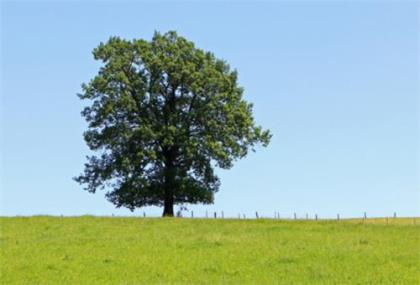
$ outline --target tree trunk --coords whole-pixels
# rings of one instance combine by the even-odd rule
[[[169,195],[165,197],[164,205],[163,216],[164,217],[173,217],[174,215],[174,206],[173,197],[170,197]]]
[[[165,154],[165,172],[164,195],[164,204],[163,217],[174,217],[174,187],[176,187],[175,182],[175,178],[174,180],[176,170],[173,163],[174,157],[175,152],[173,148],[164,152]]]

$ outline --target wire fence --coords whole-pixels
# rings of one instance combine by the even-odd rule
[[[335,221],[346,220],[358,220],[364,222],[368,220],[376,220],[380,219],[387,224],[398,218],[408,219],[406,220],[412,219],[412,223],[415,224],[420,223],[420,217],[398,217],[397,212],[394,212],[392,215],[379,217],[377,216],[373,216],[369,217],[367,212],[362,213],[359,217],[355,216],[351,217],[344,217],[337,213],[335,217],[327,216],[323,217],[316,213],[311,215],[309,213],[298,215],[296,212],[291,215],[281,215],[280,212],[275,212],[271,215],[262,215],[256,210],[253,215],[248,215],[244,213],[239,213],[235,216],[236,215],[225,215],[225,211],[210,211],[206,210],[204,213],[203,211],[196,213],[198,212],[190,211],[178,211],[175,216],[179,218],[200,219],[225,219],[248,220],[263,219],[280,220],[313,221],[323,220],[324,221],[330,221],[337,220]],[[157,215],[148,215],[144,211],[139,217],[148,218],[157,218],[162,217]]]

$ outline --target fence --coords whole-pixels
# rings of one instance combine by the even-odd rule
[[[287,220],[295,220],[299,221],[308,220],[316,220],[314,221],[323,220],[334,220],[341,221],[339,220],[359,219],[365,222],[368,218],[368,215],[366,211],[359,217],[351,217],[343,218],[338,212],[335,217],[323,217],[323,218],[316,213],[311,216],[308,212],[304,215],[300,216],[295,212],[292,216],[282,215],[278,212],[274,212],[272,216],[262,215],[257,211],[253,214],[255,215],[248,216],[244,213],[238,213],[237,216],[225,216],[224,211],[218,211],[210,212],[207,210],[201,215],[197,215],[192,211],[187,211],[183,213],[180,211],[176,212],[176,217],[188,218],[195,219],[193,218],[202,219],[238,219],[242,220],[259,219]],[[369,217],[375,219],[385,219],[387,225],[393,219],[397,219],[397,214],[395,211],[392,216],[378,217]],[[142,217],[161,217],[159,216],[147,216],[146,212],[142,212]],[[416,224],[416,218],[411,216],[413,224]],[[404,218],[410,218],[409,216]],[[111,215],[114,216],[114,214]]]

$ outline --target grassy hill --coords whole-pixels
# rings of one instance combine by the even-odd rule
[[[387,225],[384,219],[368,220],[364,223],[360,220],[321,221],[245,220],[183,219],[104,218],[87,216],[74,218],[44,217],[30,217],[0,218],[1,284],[199,284],[420,284],[420,218],[414,223],[413,219],[390,219]]]

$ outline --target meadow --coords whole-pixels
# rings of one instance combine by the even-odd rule
[[[1,283],[6,284],[420,284],[420,219],[389,219],[388,224],[385,219],[319,221],[210,219],[93,217],[49,217],[40,216],[36,217],[0,217]]]

